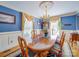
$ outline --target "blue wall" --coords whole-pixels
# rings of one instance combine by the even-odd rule
[[[15,31],[20,31],[21,29],[21,13],[15,10],[5,7],[0,5],[0,12],[4,12],[9,14],[17,16],[16,17],[16,19],[15,24],[10,24],[4,23],[0,23],[0,32],[4,32]]]
[[[74,16],[69,16],[61,17],[62,29],[65,30],[76,30],[76,15],[72,15]],[[72,24],[70,25],[64,25],[66,24]]]
[[[79,30],[79,14],[77,14],[77,30]]]

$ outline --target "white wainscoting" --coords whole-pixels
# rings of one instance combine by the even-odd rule
[[[16,46],[17,44],[18,46],[18,36],[23,34],[22,33],[21,31],[13,31],[11,32],[6,32],[0,33],[0,52],[4,51],[11,48]]]

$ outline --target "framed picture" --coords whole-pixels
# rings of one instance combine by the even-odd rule
[[[7,14],[9,13],[0,12],[0,23],[4,23],[13,24],[15,23],[16,19],[15,15]]]

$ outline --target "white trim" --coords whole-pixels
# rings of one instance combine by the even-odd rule
[[[77,11],[72,11],[74,12],[69,12],[64,14],[58,15],[61,17],[69,16],[73,16],[73,15],[77,14]]]
[[[23,31],[11,31],[9,32],[0,32],[0,35],[5,34],[16,33],[14,32],[18,33]]]

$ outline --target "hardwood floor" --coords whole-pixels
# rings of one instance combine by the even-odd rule
[[[18,45],[14,47],[5,51],[1,52],[0,53],[0,57],[5,57],[12,53],[13,53],[20,49],[20,47]]]

